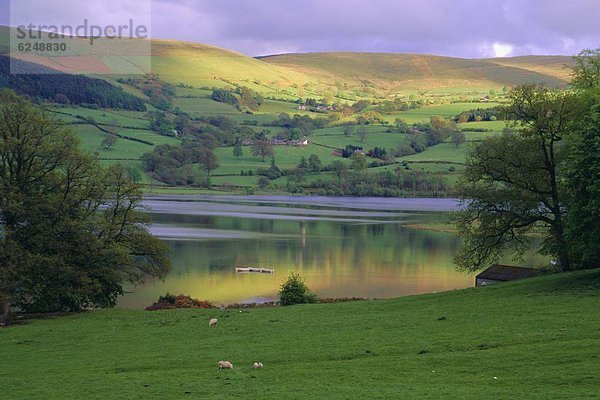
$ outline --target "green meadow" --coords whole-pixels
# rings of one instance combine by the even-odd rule
[[[182,310],[154,312],[117,310],[101,311],[36,320],[0,330],[2,353],[0,360],[0,391],[3,399],[171,399],[190,398],[213,399],[324,399],[441,399],[590,399],[599,397],[600,385],[598,381],[600,308],[600,270],[554,275],[490,287],[386,300],[241,310]],[[216,363],[227,359],[234,364],[234,370],[219,370]],[[209,328],[208,320],[215,317],[219,320],[217,327]],[[264,369],[252,369],[253,362],[263,362]]]
[[[63,121],[77,133],[85,150],[99,155],[100,159],[107,163],[122,162],[143,171],[141,157],[158,145],[166,144],[177,145],[180,139],[161,135],[149,129],[149,122],[145,113],[116,110],[97,110],[78,107],[52,108],[53,115]],[[345,136],[342,127],[333,127],[312,131],[309,137],[310,145],[305,147],[275,146],[274,152],[277,165],[282,169],[293,169],[298,165],[302,157],[307,158],[313,154],[317,155],[325,166],[341,158],[335,153],[349,145],[363,147],[366,151],[380,146],[390,152],[402,145],[411,143],[407,135],[387,132],[388,127],[383,125],[365,126],[367,133],[363,139],[357,134]],[[462,123],[459,127],[465,131],[466,143],[458,147],[448,142],[431,147],[421,153],[392,160],[392,166],[370,168],[373,172],[398,167],[411,170],[444,175],[452,181],[456,180],[453,174],[460,169],[470,144],[499,133],[505,127],[503,122]],[[293,103],[267,100],[261,112],[253,114],[241,113],[232,106],[203,98],[176,98],[175,106],[195,116],[225,115],[240,124],[251,124],[254,129],[266,129],[273,136],[281,132],[283,128],[266,126],[276,119],[281,112],[293,113],[297,106]],[[242,171],[247,172],[270,167],[270,158],[264,160],[251,154],[251,148],[245,145],[242,157],[233,157],[232,147],[220,147],[215,150],[220,166],[211,173],[213,185],[222,186],[220,190],[237,191],[236,187],[256,187],[257,176],[241,176]],[[401,117],[410,123],[427,121],[434,115],[450,117],[473,107],[492,106],[488,104],[462,103],[426,107],[404,113]],[[103,130],[113,130],[123,137],[118,139],[112,149],[103,149],[101,143],[109,135]],[[325,172],[307,177],[310,181],[321,178],[326,180],[333,179],[333,174]],[[281,178],[271,183],[282,186],[287,182],[286,178]],[[144,176],[143,183],[151,183],[151,178]],[[190,90],[185,87],[176,90]]]

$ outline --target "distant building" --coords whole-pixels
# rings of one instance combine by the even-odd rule
[[[309,144],[309,140],[305,138],[303,139],[297,140],[293,140],[289,141],[288,145],[291,146],[308,146]]]
[[[273,146],[296,146],[294,147],[308,146],[310,141],[306,138],[304,138],[296,140],[289,140],[278,138],[274,138],[269,141],[269,143]]]
[[[530,268],[501,265],[496,264],[490,267],[476,276],[476,286],[478,287],[490,285],[502,282],[513,281],[538,276],[540,271],[538,269]]]

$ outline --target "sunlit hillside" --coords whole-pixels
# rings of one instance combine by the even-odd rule
[[[522,57],[500,58],[488,59],[484,61],[496,63],[495,64],[528,70],[560,79],[564,81],[570,81],[572,77],[572,72],[569,67],[573,65],[574,61],[571,57],[561,56],[520,56]]]
[[[359,85],[396,91],[423,90],[453,90],[462,91],[484,88],[511,86],[523,83],[544,83],[550,86],[565,86],[567,79],[562,68],[571,59],[567,57],[552,57],[553,63],[548,63],[545,58],[531,57],[511,63],[511,59],[502,59],[502,64],[491,60],[475,60],[427,55],[411,54],[355,53],[313,53],[311,54],[289,54],[260,58],[266,62],[327,80],[334,80],[347,85]]]
[[[297,88],[316,85],[318,82],[317,77],[266,63],[238,53],[212,46],[185,42],[156,40],[152,44],[152,68],[162,79],[175,84],[180,83],[206,87],[217,87],[239,85],[250,87],[260,92],[273,94],[283,91],[288,90],[290,94],[297,92]]]
[[[245,86],[272,97],[294,99],[300,97],[326,97],[352,101],[358,98],[382,98],[397,94],[403,95],[416,92],[449,93],[483,92],[487,90],[525,83],[542,83],[552,86],[565,86],[569,79],[569,71],[566,67],[573,59],[563,56],[541,57],[536,56],[478,60],[414,54],[352,53],[325,53],[291,54],[254,58],[235,52],[208,45],[177,41],[153,40],[151,64],[135,40],[101,41],[91,50],[84,39],[69,40],[69,51],[48,58],[30,54],[20,58],[65,72],[77,72],[83,66],[87,68],[84,73],[101,75],[113,67],[133,73],[148,73],[150,64],[153,72],[167,82],[208,88],[217,87]],[[4,26],[0,32],[0,52],[6,53],[8,49],[8,29]]]

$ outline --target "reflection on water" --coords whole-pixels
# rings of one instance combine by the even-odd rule
[[[170,244],[173,270],[165,281],[150,281],[124,297],[120,302],[121,307],[143,308],[165,293],[183,294],[220,303],[265,301],[275,299],[282,280],[292,271],[297,271],[305,278],[309,287],[323,297],[351,297],[382,298],[463,288],[473,285],[473,276],[456,272],[451,261],[459,245],[459,239],[451,234],[412,230],[405,227],[406,223],[447,220],[448,214],[437,211],[419,211],[418,200],[378,199],[371,204],[363,199],[267,198],[237,198],[233,197],[195,201],[148,201],[153,213],[153,232]],[[234,266],[248,266],[275,269],[275,275],[235,274]],[[449,211],[456,206],[447,200],[423,200],[423,209]]]

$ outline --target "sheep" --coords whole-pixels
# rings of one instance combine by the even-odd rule
[[[217,325],[218,320],[215,318],[211,318],[213,319],[210,319],[209,323],[209,327],[212,327]]]
[[[231,362],[227,361],[219,361],[218,363],[219,369],[233,369],[233,365]]]
[[[263,363],[259,363],[255,362],[253,365],[254,370],[255,369],[258,369],[263,368]]]

